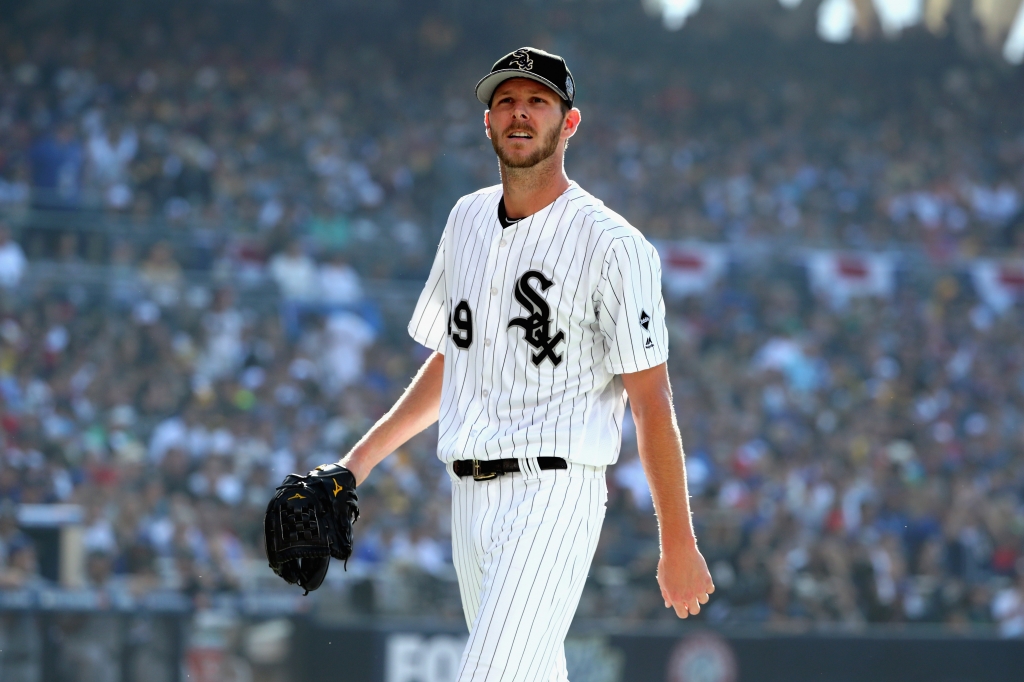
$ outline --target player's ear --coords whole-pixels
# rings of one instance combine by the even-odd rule
[[[489,110],[485,111],[484,115],[485,133],[488,139],[492,138],[491,137],[491,129],[489,121]]]
[[[576,132],[581,121],[581,111],[577,108],[572,108],[567,113],[565,117],[563,132],[569,134],[566,135],[566,139],[573,136]]]

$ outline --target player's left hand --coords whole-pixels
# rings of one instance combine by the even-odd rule
[[[691,615],[700,614],[701,606],[709,601],[709,595],[714,592],[714,584],[705,560],[695,544],[682,547],[663,550],[659,563],[657,577],[666,608],[674,608],[678,616],[684,619]]]

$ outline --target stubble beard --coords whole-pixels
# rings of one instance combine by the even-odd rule
[[[532,168],[551,157],[556,153],[560,139],[561,124],[552,127],[542,138],[543,143],[535,152],[524,158],[513,158],[508,155],[500,144],[500,140],[507,139],[507,134],[518,129],[525,132],[534,133],[534,131],[520,126],[511,126],[504,131],[501,136],[491,138],[492,145],[503,169],[527,169]]]

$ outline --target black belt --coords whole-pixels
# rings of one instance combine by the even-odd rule
[[[453,472],[460,477],[472,476],[476,480],[488,480],[507,473],[520,472],[519,460],[515,459],[501,459],[497,460],[458,460],[453,462]],[[565,459],[556,457],[539,457],[535,459],[540,470],[565,469],[569,468]]]

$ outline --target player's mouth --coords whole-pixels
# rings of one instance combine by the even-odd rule
[[[533,139],[532,135],[524,131],[513,131],[506,136],[510,139]]]

